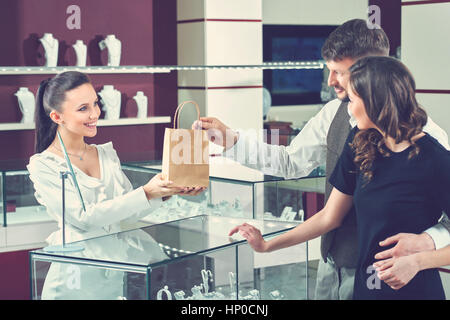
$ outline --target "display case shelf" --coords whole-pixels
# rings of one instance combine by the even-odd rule
[[[325,61],[303,61],[301,62],[276,62],[264,63],[260,65],[218,65],[178,66],[174,65],[162,66],[119,66],[115,67],[105,66],[88,66],[84,67],[66,66],[51,67],[39,66],[0,66],[0,75],[22,75],[45,74],[55,74],[70,71],[77,71],[89,74],[138,74],[169,73],[173,71],[207,70],[240,69],[260,69],[264,70],[271,69],[324,69]]]
[[[314,202],[313,194],[323,194],[325,190],[325,179],[322,171],[314,170],[309,177],[286,179],[280,177],[265,175],[258,170],[247,168],[236,162],[216,156],[210,159],[209,173],[210,179],[209,188],[198,197],[188,197],[174,196],[165,202],[161,208],[142,220],[148,223],[159,223],[201,214],[242,218],[260,219],[298,223],[317,212],[318,207]],[[162,171],[161,160],[145,162],[122,163],[122,168],[135,188],[144,184],[155,175]]]
[[[102,119],[98,120],[97,126],[101,127],[104,126],[117,126],[134,125],[157,124],[171,123],[171,116],[162,116],[160,117],[149,117],[144,119],[138,118],[123,118],[115,120],[106,120]],[[28,130],[34,130],[35,128],[34,123],[0,123],[0,131]]]
[[[49,67],[41,66],[0,66],[0,76],[15,75],[31,75],[56,74],[68,71],[77,71],[89,74],[140,74],[169,73],[173,71],[220,70],[251,70],[257,69],[261,70],[278,69],[324,69],[325,61],[291,61],[289,62],[273,62],[256,65],[194,65],[180,66],[176,65],[158,66],[119,66],[115,67],[107,66],[88,66],[84,67],[66,66]],[[170,116],[164,116],[162,117],[150,117],[146,119],[128,118],[113,120],[100,120],[97,126],[115,126],[130,125],[153,124],[170,123]],[[34,130],[35,127],[33,123],[0,123],[0,131],[9,131]]]
[[[45,207],[39,204],[34,197],[34,193],[28,171],[19,167],[25,166],[17,163],[15,164],[10,163],[6,164],[2,163],[0,166],[1,173],[0,184],[0,215],[2,218],[0,223],[5,227],[11,224],[25,224],[47,222],[55,221],[47,213]]]
[[[259,183],[284,182],[290,181],[292,182],[310,178],[323,178],[325,175],[323,170],[314,170],[309,176],[298,178],[292,178],[286,179],[282,177],[267,175],[258,170],[254,169],[248,168],[232,160],[219,156],[215,156],[210,158],[209,176],[215,180],[229,183],[251,185]],[[162,160],[153,160],[151,161],[125,162],[121,165],[123,169],[133,170],[143,172],[147,172],[156,174],[162,171]]]
[[[159,73],[169,73],[171,70],[165,67],[151,66],[121,66],[117,67],[101,66],[90,66],[84,67],[64,66],[53,67],[37,66],[13,66],[7,67],[0,67],[0,75],[21,75],[56,74],[69,71],[77,71],[89,74],[126,74]]]
[[[116,126],[129,125],[150,124],[159,124],[170,123],[171,121],[171,117],[169,116],[163,116],[159,117],[150,117],[145,119],[135,118],[125,118],[114,120],[105,120],[99,119],[97,125],[100,126]]]
[[[8,212],[7,221],[8,225],[26,224],[35,223],[48,222],[52,222],[55,220],[48,215],[45,207],[40,205],[33,205],[35,206],[30,206],[18,208],[13,212]]]

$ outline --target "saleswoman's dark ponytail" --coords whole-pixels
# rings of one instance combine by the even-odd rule
[[[45,109],[43,100],[45,91],[51,79],[46,80],[42,81],[39,87],[36,99],[35,126],[35,152],[39,153],[47,149],[53,140],[55,136],[57,127],[56,123],[52,121],[49,115]]]
[[[74,71],[68,71],[60,74],[52,78],[42,81],[38,90],[36,101],[35,124],[35,152],[39,153],[47,149],[55,138],[58,125],[50,119],[50,114],[53,110],[61,112],[61,108],[65,98],[65,93],[70,90],[74,89],[83,84],[90,83],[90,80],[86,74]]]

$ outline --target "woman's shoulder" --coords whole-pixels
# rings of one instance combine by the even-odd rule
[[[56,162],[57,160],[57,156],[48,151],[43,151],[43,152],[32,155],[29,160],[29,164],[27,166],[28,169],[32,169],[37,168],[41,169],[44,167],[50,167],[52,166],[52,162]]]
[[[429,134],[426,134],[416,142],[422,149],[430,154],[435,155],[449,156],[450,155],[450,151],[445,148],[438,140]]]
[[[428,162],[434,171],[447,170],[444,168],[450,168],[450,151],[440,144],[437,139],[428,134],[427,134],[416,142],[420,148],[420,153],[424,159]]]
[[[438,193],[443,192],[447,195],[450,184],[450,151],[440,144],[437,139],[427,134],[420,145],[421,149],[420,153],[423,153],[424,156],[428,158],[428,162],[430,170],[430,178],[433,182],[433,185],[437,187]]]
[[[41,176],[50,174],[53,175],[57,172],[61,171],[61,167],[63,159],[57,158],[59,157],[48,151],[42,151],[44,152],[34,154],[30,157],[28,165],[26,167],[30,175],[30,178],[33,178],[35,176]]]
[[[114,160],[118,159],[118,156],[116,150],[115,150],[112,142],[111,141],[103,144],[94,145],[96,146],[98,151],[103,153],[104,156],[106,156],[106,158]]]
[[[108,152],[115,151],[113,145],[112,141],[110,141],[103,144],[95,144],[91,145],[94,146],[103,151]]]

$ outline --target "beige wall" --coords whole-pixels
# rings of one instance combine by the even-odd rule
[[[177,18],[179,22],[193,19],[198,21],[183,23],[178,23],[178,64],[183,65],[262,65],[262,13],[261,0],[206,0],[177,0]],[[192,98],[196,100],[200,105],[202,116],[212,116],[217,117],[231,127],[246,129],[262,129],[262,70],[234,70],[223,69],[217,70],[179,72],[178,77],[179,93],[179,102]]]
[[[348,20],[356,18],[360,18],[364,19],[367,17],[368,1],[364,0],[347,0],[343,1],[329,0],[317,0],[313,1],[307,0],[262,0],[262,8],[263,24],[281,24],[304,25],[339,25]],[[322,103],[316,105],[284,106],[271,108],[268,115],[268,119],[275,120],[293,122],[293,126],[300,127],[321,109]]]
[[[263,0],[262,8],[264,24],[293,24],[316,25],[338,25],[348,20],[355,18],[364,18],[367,16],[368,0],[347,0],[343,1],[329,0],[276,0]]]
[[[450,45],[449,37],[450,31],[450,3],[412,5],[402,6],[401,60],[406,64],[411,71],[416,81],[416,87],[420,90],[445,90],[450,91],[450,79],[448,76],[449,69]],[[450,135],[450,93],[419,93],[417,96],[418,100],[424,107],[431,118]]]

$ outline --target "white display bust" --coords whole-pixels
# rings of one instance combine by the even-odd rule
[[[103,40],[99,42],[99,46],[101,50],[108,49],[108,66],[119,66],[120,64],[121,52],[121,41],[114,36],[116,35],[107,35],[107,37]]]
[[[39,39],[43,46],[45,51],[46,62],[46,66],[49,67],[55,67],[57,66],[58,56],[58,51],[59,43],[57,39],[55,39],[51,33],[45,33],[42,38]]]
[[[74,48],[77,58],[76,66],[80,67],[84,67],[86,66],[87,52],[87,47],[83,42],[82,40],[77,40],[75,44],[71,46]]]
[[[102,90],[98,93],[101,98],[103,103],[103,111],[105,111],[105,120],[115,120],[120,118],[121,100],[121,92],[117,90],[111,85],[104,85]]]
[[[138,109],[137,118],[143,119],[147,118],[148,102],[148,98],[144,94],[142,91],[138,91],[136,95],[132,98],[136,101]]]
[[[33,93],[29,91],[29,89],[25,87],[20,87],[19,90],[13,95],[17,96],[20,110],[21,110],[23,116],[21,120],[21,123],[34,123],[35,103],[35,98]]]

